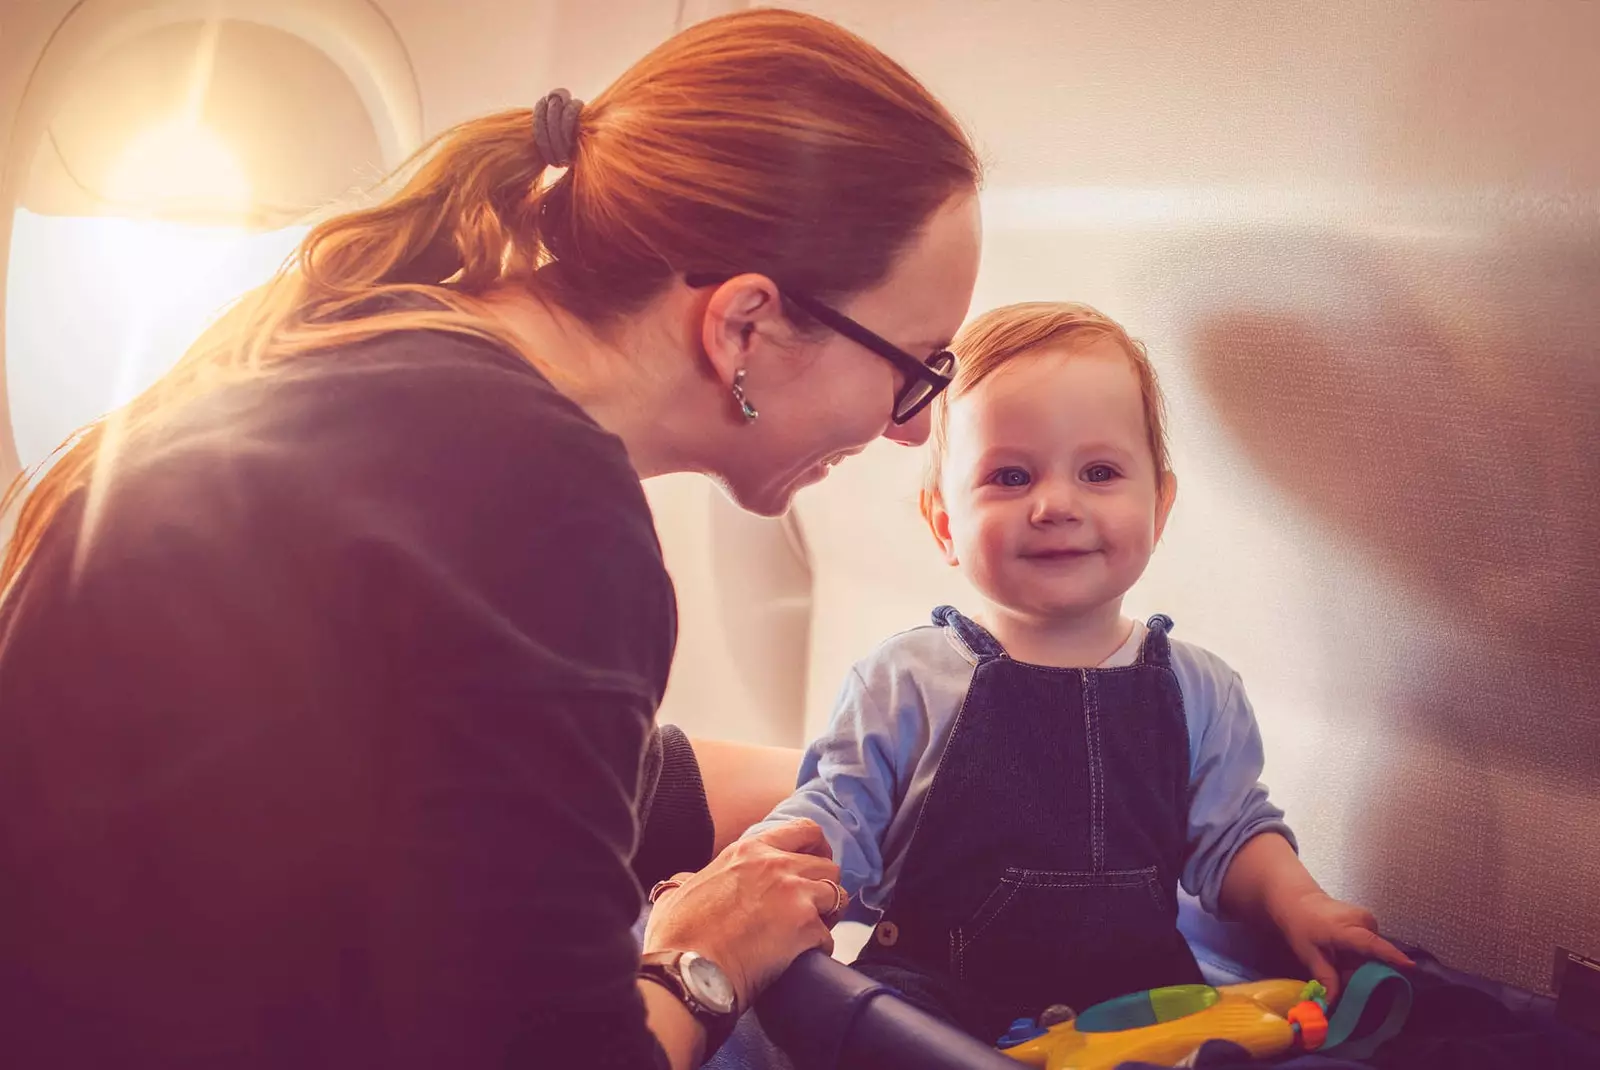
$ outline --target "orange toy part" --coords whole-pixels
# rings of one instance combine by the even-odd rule
[[[1287,1016],[1288,1021],[1298,1027],[1299,1043],[1304,1050],[1311,1051],[1319,1049],[1326,1040],[1329,1028],[1326,1013],[1320,1005],[1313,1001],[1304,1001],[1291,1008]]]

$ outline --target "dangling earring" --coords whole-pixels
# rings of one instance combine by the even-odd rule
[[[745,369],[741,368],[735,374],[731,388],[732,395],[738,403],[742,414],[748,423],[757,419],[759,413],[747,398],[743,383],[746,373]]]

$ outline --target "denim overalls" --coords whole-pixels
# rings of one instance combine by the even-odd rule
[[[1203,982],[1196,960],[1176,926],[1176,885],[1186,850],[1190,755],[1181,692],[1170,662],[1169,617],[1154,616],[1137,663],[1110,669],[1054,669],[1015,662],[988,632],[950,607],[940,607],[933,620],[954,629],[978,662],[911,839],[889,905],[855,967],[899,989],[912,1001],[992,1044],[1016,1017],[1036,1015],[1051,1003],[1082,1009],[1102,1000],[1156,986]]]

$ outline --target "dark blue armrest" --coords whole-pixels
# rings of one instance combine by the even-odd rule
[[[788,1055],[798,1070],[874,1068],[888,1070],[1016,1070],[1018,1064],[963,1033],[931,1017],[893,995],[893,991],[817,951],[804,953],[758,1002],[756,1013],[767,1036]]]

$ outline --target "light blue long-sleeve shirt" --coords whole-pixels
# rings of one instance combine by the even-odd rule
[[[976,657],[951,627],[929,625],[895,635],[854,666],[842,689],[828,731],[808,747],[801,766],[797,791],[746,835],[793,818],[809,818],[821,826],[842,869],[841,884],[862,905],[879,912],[888,904],[921,810],[978,662]],[[1273,830],[1296,842],[1260,781],[1264,758],[1261,736],[1239,676],[1218,657],[1192,644],[1171,640],[1171,661],[1180,685],[1189,738],[1190,768],[1188,847],[1180,882],[1211,913],[1218,913],[1222,883],[1234,854],[1253,836]],[[1102,667],[1130,664],[1136,659],[1146,630],[1136,624],[1127,644]]]

